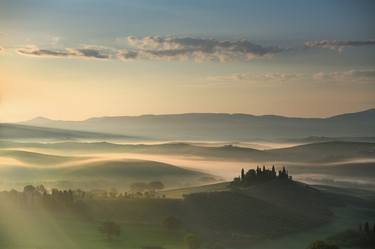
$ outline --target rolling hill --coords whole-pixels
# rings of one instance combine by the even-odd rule
[[[320,162],[329,162],[342,161],[352,159],[371,158],[375,158],[375,143],[357,142],[334,141],[330,142],[326,142],[307,144],[285,148],[268,150],[268,152],[278,158],[282,158],[287,161],[297,161]]]
[[[168,164],[153,161],[139,160],[103,160],[83,163],[79,162],[72,162],[71,166],[57,167],[32,167],[6,166],[0,167],[0,181],[18,182],[21,184],[37,182],[42,183],[49,187],[63,187],[88,189],[116,187],[120,189],[128,189],[131,183],[149,181],[162,181],[167,187],[186,186],[191,186],[195,184],[199,184],[217,181],[219,179],[209,174],[187,169]]]
[[[355,142],[346,142],[338,141],[307,144],[280,149],[260,150],[229,145],[214,147],[201,146],[185,143],[138,144],[117,144],[105,142],[74,142],[52,143],[21,143],[6,141],[0,141],[0,148],[16,149],[17,148],[36,148],[60,151],[61,150],[71,153],[129,153],[150,154],[169,155],[192,156],[217,160],[223,160],[244,161],[265,163],[278,161],[281,162],[313,162],[317,163],[345,161],[355,159],[375,159],[375,143]]]
[[[375,108],[361,112],[344,114],[326,118],[304,118],[269,115],[258,116],[246,114],[208,113],[194,113],[162,115],[125,116],[103,117],[98,117],[80,121],[65,121],[53,120],[41,117],[21,123],[28,125],[66,129],[79,130],[148,137],[159,139],[168,139],[179,140],[183,139],[206,140],[241,140],[287,138],[297,138],[313,136],[342,137],[366,137],[375,135]]]
[[[49,165],[50,166],[55,166],[59,164],[64,163],[76,161],[85,159],[85,157],[77,157],[65,156],[46,154],[20,150],[0,150],[0,159],[3,157],[9,157],[17,160],[24,163],[31,164],[39,166]]]

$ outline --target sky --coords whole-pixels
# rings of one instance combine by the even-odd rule
[[[135,1],[117,0],[13,0],[0,0],[0,122],[11,122],[27,120],[39,116],[64,120],[81,120],[91,117],[105,116],[205,112],[246,113],[259,115],[268,114],[307,117],[325,117],[342,113],[361,111],[375,107],[375,0],[315,0],[258,0],[253,1],[191,0],[187,1],[165,0],[139,0]]]

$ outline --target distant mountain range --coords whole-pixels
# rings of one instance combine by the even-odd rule
[[[370,109],[362,112],[350,113],[324,118],[304,118],[269,115],[258,116],[246,114],[204,113],[195,113],[160,115],[125,116],[103,117],[98,117],[80,121],[67,121],[53,120],[41,117],[20,123],[22,124],[42,127],[57,128],[71,130],[80,130],[88,132],[95,132],[116,134],[130,136],[138,136],[156,139],[166,139],[177,140],[181,139],[202,140],[242,140],[257,139],[298,138],[314,136],[331,137],[371,137],[375,136],[375,109]]]
[[[93,132],[81,131],[66,129],[57,128],[41,127],[29,125],[11,124],[4,123],[0,123],[0,139],[35,139],[39,141],[44,140],[71,140],[82,139],[91,140],[114,139],[124,139],[131,140],[137,138],[128,136],[103,133]]]

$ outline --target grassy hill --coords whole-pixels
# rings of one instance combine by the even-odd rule
[[[330,141],[332,142],[327,142],[307,144],[286,148],[269,150],[271,154],[281,159],[282,158],[286,161],[296,161],[325,162],[335,161],[346,160],[354,158],[375,158],[375,143],[358,142]]]
[[[128,189],[130,185],[135,182],[162,181],[167,187],[188,186],[216,181],[216,177],[197,171],[190,170],[163,163],[153,161],[135,160],[107,160],[105,161],[97,161],[85,163],[75,162],[74,166],[34,168],[36,167],[20,167],[16,166],[6,167],[7,166],[0,167],[0,180],[7,182],[18,182],[21,186],[32,183],[44,183],[47,187],[76,188],[91,189],[100,188],[107,189],[112,187],[116,187],[120,189]]]
[[[82,157],[64,156],[47,154],[28,151],[18,150],[0,150],[0,158],[3,157],[8,157],[13,158],[24,163],[30,164],[38,166],[49,166],[53,167],[59,164],[87,159],[84,157]]]

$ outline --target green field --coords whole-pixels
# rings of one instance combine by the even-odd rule
[[[122,248],[137,249],[143,246],[162,246],[168,249],[176,249],[183,248],[183,238],[185,233],[183,231],[175,232],[166,230],[160,224],[140,224],[121,222],[117,221],[121,226],[121,235],[117,238],[108,241],[105,235],[101,234],[98,229],[100,223],[99,220],[90,221],[79,218],[73,215],[53,215],[49,213],[34,210],[30,211],[9,210],[5,211],[4,206],[0,214],[0,248],[5,249],[83,249],[99,249],[110,248],[117,249]]]

